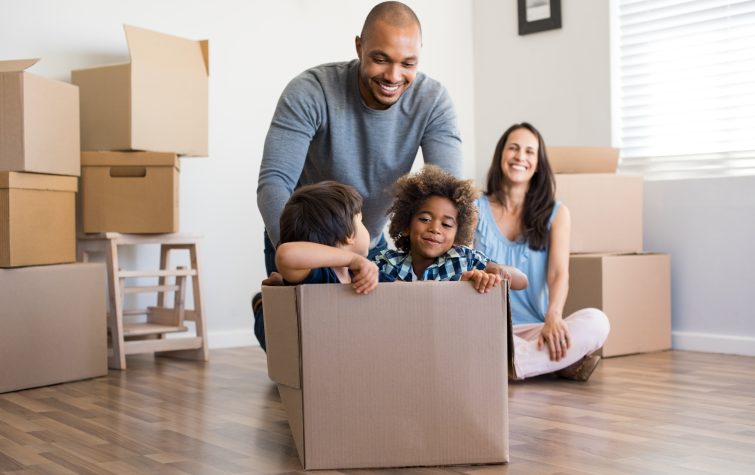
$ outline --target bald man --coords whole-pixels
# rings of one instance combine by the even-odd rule
[[[305,71],[290,82],[281,95],[266,138],[258,182],[257,202],[265,224],[266,262],[268,274],[274,270],[274,244],[279,240],[279,218],[284,205],[296,187],[325,180],[335,180],[355,187],[364,198],[363,221],[370,234],[372,252],[386,246],[382,231],[387,220],[386,211],[391,202],[390,188],[397,178],[409,171],[421,146],[425,162],[437,165],[459,176],[462,162],[461,141],[454,107],[447,91],[441,84],[418,71],[422,38],[420,22],[414,12],[403,3],[391,1],[377,4],[368,15],[360,35],[355,40],[357,59],[347,62],[324,64]]]
[[[357,59],[347,62],[331,63],[314,67],[293,78],[280,97],[266,138],[257,189],[257,202],[265,224],[265,261],[268,275],[275,270],[275,244],[279,241],[279,222],[281,211],[296,187],[331,179],[352,186],[363,196],[363,221],[371,236],[370,257],[387,247],[382,231],[387,221],[386,212],[391,203],[391,188],[396,179],[409,172],[421,146],[425,163],[437,165],[460,177],[462,160],[461,141],[454,107],[447,91],[441,84],[418,71],[422,41],[421,25],[415,13],[403,3],[391,1],[378,4],[368,14],[360,35],[355,38]],[[255,317],[255,334],[265,349],[260,293],[252,301]]]

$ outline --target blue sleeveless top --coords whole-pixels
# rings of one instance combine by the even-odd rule
[[[513,324],[538,323],[543,323],[549,302],[547,277],[549,242],[542,251],[536,251],[530,248],[525,241],[510,241],[499,229],[494,218],[488,197],[483,195],[476,202],[479,212],[478,222],[475,234],[475,248],[480,251],[499,264],[513,266],[522,271],[528,277],[529,285],[525,290],[511,291],[510,295]],[[555,215],[561,203],[557,200],[548,222],[549,232]]]

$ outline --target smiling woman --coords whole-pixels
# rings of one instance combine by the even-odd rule
[[[608,335],[609,325],[607,317],[599,309],[582,309],[565,318],[562,314],[568,291],[570,216],[568,208],[554,199],[555,187],[553,175],[547,158],[544,140],[538,131],[527,122],[511,126],[501,137],[495,150],[488,174],[486,194],[477,201],[480,215],[475,236],[475,247],[497,261],[519,268],[527,275],[530,284],[527,289],[510,293],[515,351],[516,377],[521,379],[541,374],[558,371],[561,376],[584,381],[588,379],[601,357],[592,353],[602,347]]]

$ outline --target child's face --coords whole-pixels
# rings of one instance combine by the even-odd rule
[[[433,259],[446,253],[453,246],[458,227],[457,222],[458,212],[454,204],[448,198],[437,196],[432,196],[419,206],[418,210],[412,217],[408,231],[413,258]]]
[[[365,257],[368,255],[370,240],[369,233],[362,221],[362,214],[360,213],[354,216],[354,227],[355,231],[353,248],[354,252]]]

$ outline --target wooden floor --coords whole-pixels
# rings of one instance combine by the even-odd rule
[[[127,372],[111,371],[107,377],[0,395],[0,473],[24,474],[239,474],[254,473],[283,474],[303,473],[276,389],[266,376],[265,357],[258,347],[211,351],[209,364],[143,356],[129,357]],[[510,464],[504,465],[388,470],[363,470],[313,473],[468,474],[642,474],[755,473],[755,358],[674,351],[604,360],[588,384],[543,377],[510,386]]]

